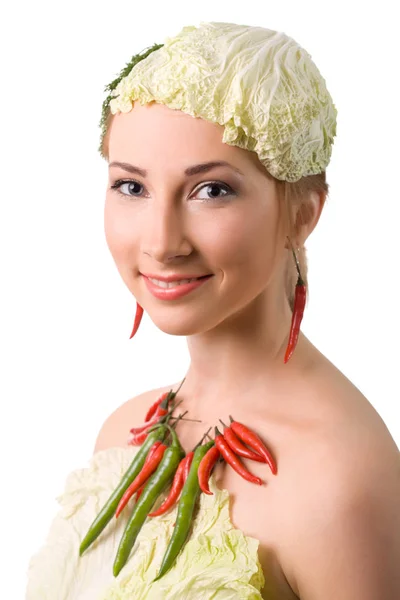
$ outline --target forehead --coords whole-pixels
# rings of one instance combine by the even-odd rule
[[[114,144],[121,143],[127,140],[132,144],[145,142],[153,143],[154,141],[172,143],[174,137],[185,138],[196,135],[199,145],[205,140],[222,143],[223,126],[194,117],[179,110],[172,109],[164,105],[153,102],[141,105],[137,100],[130,111],[126,113],[118,113],[114,115],[111,132]]]
[[[245,150],[222,142],[224,129],[222,125],[205,120],[154,102],[142,105],[136,100],[131,111],[114,115],[110,130],[109,143],[109,162],[116,161],[139,161],[146,163],[162,158],[163,161],[178,160],[185,162],[218,159],[226,160],[242,166],[246,165],[263,169],[256,153]]]

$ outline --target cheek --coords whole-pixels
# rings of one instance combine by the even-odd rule
[[[104,230],[107,245],[115,261],[124,261],[129,255],[132,262],[132,249],[136,243],[135,236],[135,229],[127,218],[117,208],[114,201],[106,198],[104,210]]]
[[[278,216],[274,206],[259,206],[257,210],[228,211],[212,223],[208,230],[208,246],[212,260],[218,268],[222,269],[228,275],[234,276],[236,270],[238,276],[243,277],[243,269],[247,270],[246,274],[255,276],[261,273],[265,277],[269,269],[269,265],[273,262],[278,242],[279,230]]]

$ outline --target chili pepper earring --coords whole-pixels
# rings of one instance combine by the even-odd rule
[[[285,354],[284,361],[285,365],[288,362],[293,353],[297,343],[306,300],[306,287],[301,275],[298,260],[291,242],[289,238],[288,238],[291,245],[292,251],[296,264],[298,276],[295,293],[294,306],[288,343]]]
[[[137,302],[136,303],[136,311],[134,323],[132,332],[129,339],[131,339],[136,333],[139,327],[143,314],[144,311],[141,305]]]

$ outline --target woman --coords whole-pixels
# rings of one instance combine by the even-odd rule
[[[137,332],[144,309],[164,333],[187,336],[191,364],[184,380],[143,394],[125,403],[108,418],[98,436],[91,468],[72,473],[60,502],[65,509],[54,521],[46,545],[31,562],[28,598],[55,598],[116,598],[248,598],[320,600],[391,600],[400,597],[400,486],[398,449],[380,416],[357,388],[300,332],[293,338],[294,319],[301,321],[300,295],[307,286],[306,240],[318,223],[329,190],[325,175],[336,130],[336,110],[320,74],[308,54],[289,36],[261,28],[222,23],[203,23],[198,27],[185,27],[178,35],[134,58],[108,88],[112,92],[103,104],[101,152],[110,165],[105,208],[106,240],[121,277],[138,302],[133,336]],[[241,457],[242,464],[264,483],[256,486],[243,478],[224,460],[215,464],[209,482],[211,494],[201,493],[192,521],[192,529],[172,566],[158,581],[156,577],[178,519],[176,506],[160,516],[146,519],[131,551],[114,579],[110,570],[130,516],[126,509],[78,556],[79,543],[140,449],[126,441],[130,428],[141,424],[156,398],[178,388],[173,415],[186,413],[188,420],[179,420],[174,429],[187,456],[208,432],[214,441],[232,419],[252,429],[269,448],[278,472],[259,461]],[[168,495],[167,487],[154,507]]]

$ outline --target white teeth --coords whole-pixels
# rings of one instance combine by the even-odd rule
[[[164,288],[171,288],[176,287],[180,285],[194,281],[195,281],[200,278],[185,279],[177,281],[172,282],[168,282],[157,280],[158,279],[149,278],[150,282],[151,281],[158,286]]]

